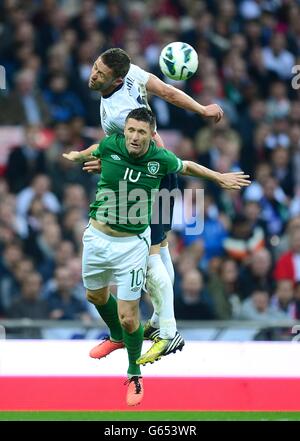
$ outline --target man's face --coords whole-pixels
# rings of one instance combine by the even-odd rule
[[[124,131],[126,144],[126,148],[131,156],[139,157],[146,153],[149,147],[151,139],[152,139],[153,133],[150,127],[149,123],[143,121],[139,121],[132,118],[129,118],[126,123]]]
[[[89,88],[100,92],[104,92],[112,90],[118,85],[119,85],[122,80],[121,78],[115,78],[113,72],[109,67],[105,65],[100,56],[95,62],[93,66],[89,81]]]

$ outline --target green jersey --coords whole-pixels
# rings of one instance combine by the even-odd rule
[[[180,172],[183,167],[182,161],[173,153],[163,148],[158,148],[152,140],[148,150],[143,156],[136,158],[131,156],[126,147],[124,135],[114,134],[103,139],[92,155],[101,159],[102,172],[97,187],[96,199],[90,206],[89,217],[107,223],[112,229],[133,234],[140,234],[149,226],[152,212],[152,206],[155,195],[159,188],[161,180],[166,174]]]

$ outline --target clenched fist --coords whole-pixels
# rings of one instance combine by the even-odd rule
[[[211,104],[204,107],[204,112],[203,116],[205,117],[209,117],[214,118],[216,123],[220,121],[224,113],[221,107],[217,104]]]

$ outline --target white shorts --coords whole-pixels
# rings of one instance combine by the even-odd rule
[[[123,300],[136,300],[141,297],[141,292],[144,282],[150,247],[150,235],[151,231],[149,227],[141,234],[135,236],[123,237],[114,237],[107,235],[90,225],[86,229],[83,235],[82,276],[85,288],[91,290],[96,290],[111,285],[117,285],[117,298]]]

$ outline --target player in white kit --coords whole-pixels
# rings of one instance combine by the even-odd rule
[[[156,95],[177,106],[196,113],[203,117],[211,117],[217,122],[221,119],[223,112],[219,105],[215,104],[203,106],[175,87],[168,85],[152,74],[131,63],[128,54],[120,48],[112,48],[100,55],[94,64],[90,78],[89,85],[91,89],[99,91],[101,98],[100,111],[101,125],[106,135],[124,132],[125,120],[130,111],[138,107],[148,107],[147,92]],[[147,286],[154,308],[153,316],[145,325],[143,338],[155,341],[150,349],[137,361],[141,364],[145,364],[157,360],[163,356],[182,348],[184,344],[184,340],[176,329],[176,323],[174,314],[173,295],[174,269],[168,249],[166,234],[171,228],[170,223],[166,225],[160,224],[151,224],[151,246],[147,272]],[[160,188],[166,188],[171,191],[176,185],[176,175],[168,175],[162,182]],[[90,162],[85,165],[84,169],[88,171],[99,170],[99,162]],[[97,359],[98,349],[102,352],[101,344],[91,350],[90,355]],[[165,146],[157,132],[154,138],[158,146]]]

